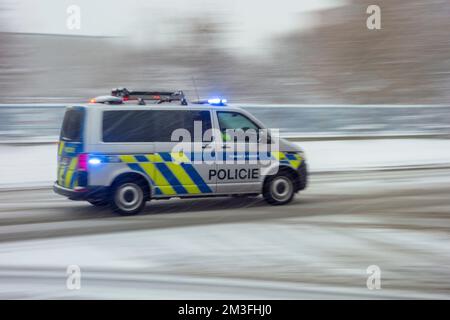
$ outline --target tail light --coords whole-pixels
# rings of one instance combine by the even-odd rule
[[[85,153],[83,153],[78,155],[78,164],[77,169],[80,171],[87,171],[88,169],[88,157],[89,155]]]

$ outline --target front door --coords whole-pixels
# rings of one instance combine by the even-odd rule
[[[217,181],[217,192],[227,194],[252,193],[260,193],[261,170],[258,159],[258,155],[259,126],[245,115],[236,111],[216,111],[218,123],[221,134],[221,141],[217,146],[218,155],[216,175]]]

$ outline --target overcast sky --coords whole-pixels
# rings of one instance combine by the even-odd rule
[[[285,32],[291,29],[304,27],[311,23],[301,13],[337,6],[342,4],[344,0],[149,0],[14,0],[2,0],[3,3],[7,3],[10,9],[5,20],[8,30],[16,32],[24,32],[113,36],[118,35],[131,35],[136,39],[151,39],[160,43],[168,42],[182,32],[183,25],[176,22],[181,19],[192,17],[201,17],[221,23],[232,36],[227,40],[229,44],[239,47],[254,46],[276,34]],[[70,30],[66,27],[68,15],[66,11],[69,6],[75,4],[81,8],[81,30]]]

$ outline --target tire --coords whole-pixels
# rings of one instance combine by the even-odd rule
[[[106,199],[90,199],[88,200],[87,200],[90,204],[96,207],[100,207],[107,206],[109,203],[110,202]]]
[[[110,203],[112,210],[121,215],[133,215],[137,214],[142,211],[146,203],[146,199],[144,190],[144,186],[140,183],[133,179],[123,179],[113,185],[111,196]]]
[[[267,203],[274,205],[283,205],[291,202],[295,194],[295,183],[294,179],[292,175],[286,172],[280,172],[275,175],[267,178],[264,184],[263,191],[263,196]]]

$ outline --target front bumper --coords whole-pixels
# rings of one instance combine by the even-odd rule
[[[308,172],[307,165],[306,161],[302,161],[302,162],[298,169],[297,170],[299,177],[297,184],[296,189],[297,192],[302,190],[306,189],[306,188],[308,184]]]
[[[53,191],[58,194],[66,197],[72,200],[78,200],[99,199],[103,199],[107,197],[109,193],[108,192],[109,188],[101,186],[93,186],[84,188],[76,189],[71,189],[60,186],[56,181],[53,186]]]

